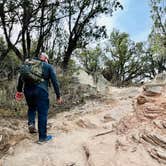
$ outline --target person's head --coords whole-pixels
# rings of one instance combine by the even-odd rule
[[[40,53],[39,58],[40,60],[48,63],[49,58],[47,54],[45,52],[41,52],[43,53]]]

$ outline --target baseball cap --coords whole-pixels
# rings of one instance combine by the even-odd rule
[[[44,52],[43,51],[40,55],[40,57],[46,57],[44,58],[49,59],[48,55]]]

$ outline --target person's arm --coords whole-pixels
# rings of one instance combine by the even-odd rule
[[[57,100],[61,98],[60,96],[62,96],[60,94],[59,83],[56,76],[56,73],[52,66],[50,64],[50,70],[49,71],[50,77],[54,90],[56,94]]]
[[[21,78],[21,76],[19,76],[17,86],[17,91],[15,95],[15,99],[18,101],[21,101],[23,98],[23,91],[22,93],[23,86],[23,82]]]
[[[22,92],[23,88],[23,82],[21,76],[19,76],[17,86],[17,92]]]

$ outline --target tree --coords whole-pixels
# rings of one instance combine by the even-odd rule
[[[18,66],[20,62],[13,52],[11,51],[10,50],[4,58],[3,61],[0,61],[0,77],[2,80],[5,79],[11,79],[16,73]],[[5,50],[6,52],[7,46],[3,38],[4,37],[0,37],[0,54],[2,55]]]
[[[31,53],[30,52],[32,44],[32,40],[34,40],[34,37],[37,42],[36,48],[34,53],[32,54],[37,55],[43,48],[44,50],[43,44],[47,37],[49,36],[51,29],[56,21],[59,19],[57,17],[56,19],[57,6],[59,6],[59,3],[55,3],[50,0],[40,0],[36,1],[30,0],[19,0],[15,1],[9,0],[1,0],[0,3],[0,25],[4,32],[5,39],[7,43],[7,50],[12,50],[16,54],[19,59],[23,60],[29,57]],[[22,47],[22,49],[20,49],[20,48],[20,43]]]
[[[66,46],[64,50],[63,67],[65,71],[67,68],[68,63],[74,50],[81,47],[84,48],[88,43],[94,39],[98,39],[102,37],[105,37],[106,34],[105,29],[106,31],[105,26],[98,26],[96,23],[95,19],[101,14],[108,14],[108,13],[112,15],[114,9],[116,9],[119,7],[123,8],[117,0],[77,0],[79,1],[71,0],[65,0],[64,7],[63,6],[64,11],[62,11],[68,15],[67,22],[67,26],[66,24],[68,35],[68,41]]]
[[[149,51],[150,49],[150,54],[152,54],[153,60],[155,64],[155,66],[156,74],[162,72],[166,70],[166,1],[164,0],[151,0],[151,12],[153,24],[152,31],[150,35],[149,36],[149,42],[150,46]]]
[[[154,24],[153,27],[153,31],[160,34],[166,35],[166,1],[164,0],[150,0],[151,4],[150,2],[151,8],[151,16]]]
[[[97,47],[93,49],[91,48],[87,49],[83,49],[79,55],[78,56],[79,61],[82,65],[87,73],[92,75],[96,75],[94,74],[97,73],[101,72],[104,64],[104,61],[107,59],[104,53],[100,47],[99,45],[97,46],[95,46]]]
[[[121,33],[117,30],[114,29],[110,36],[109,42],[110,44],[108,48],[107,49],[107,53],[110,53],[110,59],[105,63],[106,67],[103,73],[106,78],[117,85],[122,85],[130,83],[132,80],[138,78],[138,79],[142,79],[141,75],[143,74],[143,68],[144,64],[142,60],[144,56],[143,43],[135,43],[129,39],[129,35],[126,33]]]

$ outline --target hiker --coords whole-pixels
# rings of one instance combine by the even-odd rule
[[[56,96],[57,100],[57,103],[60,104],[62,103],[62,99],[61,99],[59,87],[58,82],[55,71],[54,70],[52,66],[48,63],[48,59],[49,59],[46,53],[41,53],[39,56],[38,62],[41,62],[42,66],[42,76],[43,81],[34,84],[27,80],[23,79],[23,76],[20,74],[18,81],[17,87],[17,91],[15,95],[15,100],[20,101],[23,97],[23,91],[25,96],[28,107],[28,124],[29,132],[32,133],[36,133],[37,131],[35,127],[35,123],[36,111],[38,114],[38,124],[39,142],[43,142],[51,140],[53,138],[52,135],[47,135],[47,121],[49,105],[48,90],[49,79],[50,80],[51,80]]]

